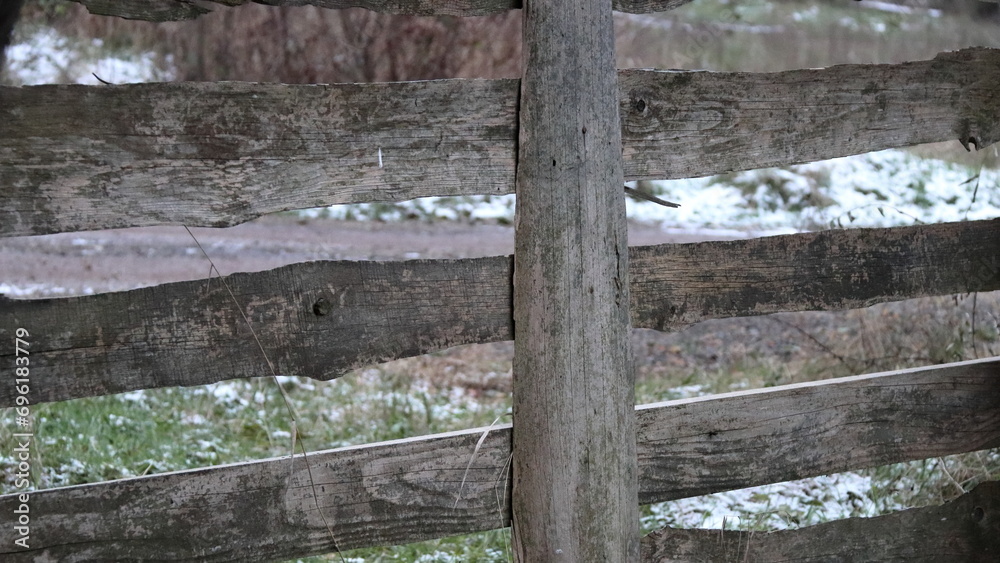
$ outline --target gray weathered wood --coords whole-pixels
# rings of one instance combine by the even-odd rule
[[[333,9],[362,7],[375,12],[395,14],[477,16],[499,13],[522,7],[522,0],[403,0],[399,1],[379,0],[210,0],[228,7],[253,2],[277,6],[290,6],[309,5]],[[197,5],[189,0],[72,0],[85,6],[93,14],[160,22],[193,19],[211,10],[202,5]],[[694,0],[613,0],[614,11],[633,13],[665,12],[689,3]],[[988,2],[996,2],[1000,0],[980,0]]]
[[[939,54],[931,61],[909,62],[896,65],[847,65],[765,74],[625,70],[620,75],[626,177],[633,179],[656,179],[701,176],[737,170],[792,164],[936,141],[957,139],[966,146],[980,149],[1000,140],[1000,49],[977,48]]]
[[[758,315],[787,311],[850,309],[918,297],[1000,289],[1000,220],[881,229],[850,229],[742,240],[642,247],[631,249],[632,306],[634,326],[672,331],[709,318]]]
[[[333,542],[315,507],[321,505],[339,549],[412,542],[510,525],[508,507],[503,499],[505,468],[511,452],[510,424],[492,427],[478,452],[472,456],[484,428],[309,454],[318,502],[300,456],[292,467],[288,457],[89,485],[33,492],[30,501],[32,551],[16,554],[11,525],[0,527],[0,558],[5,561],[160,560],[192,558],[208,561],[278,559],[332,551]],[[1000,360],[994,359],[778,387],[646,406],[638,409],[641,499],[646,502],[679,498],[692,494],[764,484],[789,479],[1000,446]],[[15,495],[0,496],[0,513],[12,515],[17,502]]]
[[[523,10],[523,72],[520,91],[513,286],[514,349],[513,370],[512,547],[514,562],[637,562],[639,547],[636,468],[633,353],[631,346],[629,271],[625,206],[621,187],[624,183],[611,0],[548,0],[527,2]]]
[[[226,279],[278,373],[329,379],[341,375],[349,369],[465,343],[511,339],[510,262],[509,256],[457,261],[365,262],[306,262],[259,273],[230,275]],[[130,291],[75,298],[26,301],[0,301],[0,334],[12,341],[15,328],[24,327],[31,335],[32,404],[83,396],[111,394],[137,389],[202,384],[229,379],[271,375],[267,363],[241,313],[218,279],[173,283]],[[14,389],[0,391],[2,405],[14,401]],[[11,347],[0,351],[13,364]]]
[[[522,7],[522,0],[401,0],[397,1],[381,0],[210,0],[226,6],[246,4],[252,1],[267,5],[284,6],[310,5],[333,9],[362,7],[375,12],[396,14],[429,15],[479,16],[500,13]],[[197,5],[189,0],[72,0],[85,6],[93,14],[160,22],[193,19],[211,10],[202,5]],[[665,12],[684,5],[693,0],[613,0],[613,7],[616,11],[632,13]],[[995,3],[1000,0],[981,0]]]
[[[383,13],[431,16],[480,16],[501,13],[521,7],[521,0],[210,0],[215,3],[227,6],[256,3],[278,6],[288,6],[311,5],[323,8],[336,9],[360,7],[376,12]],[[212,10],[206,6],[194,6],[187,0],[80,0],[72,0],[87,7],[88,11],[94,14],[160,22],[192,19]],[[665,0],[671,3],[685,3],[692,0]]]
[[[97,15],[114,16],[129,19],[157,22],[193,19],[212,10],[188,0],[72,0],[85,6],[90,13]],[[221,1],[231,5],[232,2]]]
[[[640,502],[646,504],[917,459],[922,459],[1000,446],[1000,360],[993,358],[932,367],[798,384],[649,405],[639,408],[638,435],[641,485]]]
[[[478,16],[499,13],[523,7],[521,0],[290,0],[252,0],[262,4],[281,6],[311,5],[332,9],[362,7],[375,12],[416,15],[435,15]],[[187,0],[73,0],[87,7],[88,11],[95,14],[160,22],[193,19],[211,10],[205,7],[196,5]],[[693,0],[614,0],[614,10],[635,13],[646,13],[670,10],[688,3]],[[211,0],[217,3],[229,6],[250,3],[251,0]]]
[[[31,551],[22,551],[13,543],[12,526],[0,526],[0,558],[4,561],[178,561],[272,561],[368,546],[393,545],[509,526],[509,497],[502,477],[510,452],[510,425],[490,433],[465,473],[483,429],[382,443],[309,454],[312,482],[301,455],[266,460],[165,474],[159,476],[35,492],[30,495]],[[13,495],[0,496],[0,507],[11,515],[16,505]]]
[[[231,225],[279,210],[349,202],[399,200],[422,196],[470,193],[505,193],[511,190],[515,154],[516,80],[471,80],[373,84],[295,85],[232,83],[144,84],[96,88],[74,85],[0,89],[0,232],[13,235],[171,223],[211,226]]]
[[[857,308],[881,302],[926,296],[1000,289],[1000,220],[899,228],[833,231],[736,241],[630,248],[631,310],[634,326],[672,331],[705,319],[789,311]],[[470,260],[380,263],[362,262],[310,262],[253,274],[235,274],[227,278],[280,373],[331,380],[358,366],[470,343],[513,339],[511,299],[512,258],[496,257]],[[204,384],[232,378],[269,375],[269,371],[244,322],[219,280],[202,280],[84,297],[34,300],[0,300],[0,341],[12,341],[14,329],[24,326],[32,335],[32,404],[164,386]],[[12,406],[15,395],[13,386],[0,386],[0,407]],[[0,365],[13,363],[12,348],[0,348]]]
[[[514,189],[517,81],[451,80],[407,83],[352,85],[293,85],[226,83],[0,88],[0,235],[6,236],[172,223],[200,226],[230,226],[274,211],[340,203],[404,200],[425,195],[509,194]],[[980,149],[1000,137],[1000,50],[966,49],[927,61],[897,65],[850,65],[768,74],[621,70],[619,74],[619,105],[622,122],[625,179],[682,178],[822,159],[929,142],[973,138]]]
[[[854,518],[830,522],[795,530],[778,531],[771,533],[690,529],[664,529],[652,533],[642,539],[642,561],[668,563],[708,562],[781,563],[816,561],[882,562],[889,561],[995,563],[1000,553],[1000,482],[981,483],[971,491],[943,505],[901,511],[873,518]]]

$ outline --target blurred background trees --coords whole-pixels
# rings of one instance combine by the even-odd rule
[[[294,83],[364,82],[470,77],[489,78],[516,77],[520,75],[520,11],[476,18],[399,16],[372,13],[362,9],[328,10],[312,7],[271,7],[251,3],[232,8],[213,4],[213,12],[194,21],[159,24],[88,15],[82,6],[63,0],[29,0],[25,12],[28,25],[51,25],[64,35],[76,38],[102,38],[110,48],[156,51],[176,80],[236,80]],[[933,57],[937,52],[973,45],[1000,46],[1000,4],[975,0],[697,0],[679,9],[660,14],[616,14],[617,47],[619,67],[768,71],[854,62],[896,62]]]

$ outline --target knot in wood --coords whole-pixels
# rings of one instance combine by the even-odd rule
[[[320,297],[314,304],[312,309],[314,314],[317,316],[326,316],[332,311],[332,305],[326,298]]]

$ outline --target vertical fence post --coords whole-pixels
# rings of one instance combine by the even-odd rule
[[[515,244],[514,303],[515,333],[513,437],[513,543],[517,561],[636,561],[639,541],[632,350],[630,344],[628,256],[611,0],[526,0],[524,8],[524,68],[521,86]]]

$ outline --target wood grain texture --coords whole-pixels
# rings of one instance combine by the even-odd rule
[[[671,331],[705,319],[789,311],[845,309],[922,296],[1000,290],[1000,220],[885,229],[843,230],[735,241],[630,248],[631,312],[633,326]],[[512,260],[510,256],[457,261],[355,262],[308,262],[259,273],[230,275],[227,279],[279,373],[327,380],[360,366],[463,344],[512,340]],[[236,307],[218,280],[203,280],[83,297],[34,300],[0,299],[0,341],[12,341],[15,328],[24,326],[32,336],[32,404],[166,386],[197,385],[233,378],[269,375],[268,368]],[[0,408],[14,405],[13,386],[0,386]],[[0,349],[0,365],[13,365],[12,348]]]
[[[309,5],[331,9],[340,9],[358,7],[381,13],[429,16],[481,16],[499,13],[521,8],[522,0],[210,0],[223,6],[236,6],[253,2],[273,6],[296,6]],[[212,10],[206,5],[195,7],[190,0],[111,0],[72,0],[87,7],[88,11],[94,14],[161,22],[192,19]],[[664,0],[676,4],[679,0]]]
[[[639,409],[640,503],[646,504],[917,459],[922,459],[1000,446],[1000,360],[994,358],[933,367],[807,383],[649,405]]]
[[[807,162],[895,147],[957,139],[967,147],[983,148],[1000,140],[1000,49],[976,48],[938,54],[933,60],[890,65],[842,65],[821,69],[797,70],[767,74],[625,70],[620,73],[620,93],[626,178],[632,179],[660,179],[710,175],[730,171]]]
[[[447,80],[388,84],[292,85],[229,83],[0,87],[0,237],[173,223],[201,226],[231,226],[274,211],[340,203],[404,200],[429,195],[506,194],[514,191],[518,81]],[[767,74],[620,70],[619,107],[622,123],[624,172],[626,180],[682,178],[823,159],[921,143],[959,139],[981,148],[1000,138],[1000,50],[966,49],[927,61],[897,65],[850,65]],[[377,166],[381,147],[384,167]]]
[[[176,223],[210,226],[231,226],[274,211],[338,203],[403,200],[421,196],[511,192],[515,154],[517,80],[459,80],[377,84],[297,85],[234,83],[143,84],[97,88],[76,85],[0,88],[0,232],[11,235]]]
[[[72,0],[87,7],[88,12],[97,15],[120,17],[126,19],[150,21],[154,22],[173,21],[193,19],[211,10],[207,8],[197,4],[190,0]],[[232,1],[221,0],[229,5]]]
[[[522,0],[402,0],[398,1],[380,0],[211,0],[228,7],[254,2],[276,6],[292,6],[309,5],[333,9],[360,7],[376,12],[397,14],[424,15],[480,16],[522,8]],[[188,0],[72,0],[85,6],[93,14],[160,22],[193,19],[211,10]],[[688,3],[693,0],[614,0],[614,10],[635,13],[646,13],[670,10]]]
[[[1,528],[0,559],[6,561],[273,561],[368,546],[393,545],[508,526],[508,496],[501,477],[510,453],[510,425],[490,433],[473,459],[483,429],[308,454],[313,484],[301,455],[223,466],[31,493],[30,501],[31,519],[31,551],[20,551],[13,541],[11,525]],[[14,495],[0,496],[0,506],[11,515],[16,505]]]
[[[252,2],[276,6],[291,6],[310,5],[332,9],[359,7],[382,13],[418,15],[437,15],[476,16],[493,14],[522,8],[522,0],[405,0],[392,2],[387,0],[210,0],[225,6],[235,6]],[[193,19],[209,11],[204,5],[195,4],[192,0],[72,0],[83,5],[93,14],[160,22]],[[613,0],[613,9],[620,12],[635,13],[665,12],[689,3],[694,0]],[[980,0],[994,3],[1000,0]]]
[[[0,527],[0,557],[5,561],[163,560],[196,559],[208,561],[269,560],[330,552],[335,544],[315,506],[320,505],[340,549],[404,543],[501,527],[510,524],[503,477],[511,449],[511,425],[491,427],[481,448],[473,455],[485,428],[313,453],[308,456],[316,486],[313,490],[301,457],[266,460],[31,493],[31,551],[17,553],[11,526]],[[644,406],[637,410],[640,484],[642,502],[678,498],[690,494],[777,482],[786,479],[1000,446],[1000,360],[994,359],[786,386]],[[14,495],[0,496],[0,511],[11,515],[18,502]],[[989,511],[990,526],[997,521]]]
[[[337,377],[353,368],[466,343],[497,341],[511,338],[510,257],[497,257],[456,261],[366,262],[307,262],[258,273],[229,275],[226,279],[278,373],[326,379]],[[167,284],[125,292],[75,298],[26,301],[0,300],[0,332],[7,338],[19,326],[31,333],[32,403],[158,387],[197,385],[229,379],[264,376],[272,374],[251,332],[225,287],[217,279]],[[14,401],[13,391],[4,390],[0,404]]]
[[[632,310],[634,326],[674,331],[704,319],[767,314],[785,311],[850,309],[918,297],[1000,289],[1000,220],[882,229],[853,229],[730,241],[631,248]]]
[[[514,562],[634,562],[639,555],[634,396],[634,362],[631,344],[628,238],[623,192],[622,150],[611,0],[528,0],[523,10],[523,72],[520,91],[513,286],[514,348],[513,367],[512,550]]]
[[[987,482],[943,505],[901,511],[873,518],[854,518],[830,522],[800,529],[763,533],[691,529],[664,529],[651,533],[642,540],[642,562],[683,563],[694,561],[764,563],[784,563],[818,561],[882,562],[889,561],[927,562],[958,561],[973,563],[994,563],[1000,550],[1000,482]]]

